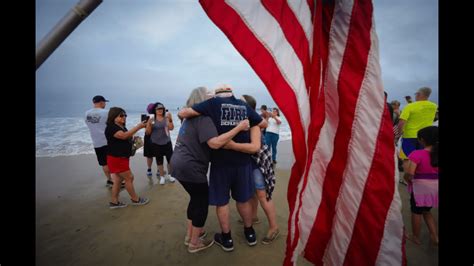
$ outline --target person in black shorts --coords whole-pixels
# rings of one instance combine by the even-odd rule
[[[172,118],[171,113],[167,112],[163,104],[159,102],[155,104],[154,113],[155,115],[153,119],[149,119],[146,125],[146,130],[145,134],[149,136],[151,141],[151,145],[153,156],[155,156],[158,165],[159,173],[157,173],[157,178],[159,178],[159,183],[164,186],[166,177],[170,182],[175,182],[175,178],[170,175],[171,170],[171,166],[170,162],[173,151],[170,135],[170,131],[174,129],[174,126]],[[168,174],[165,175],[163,163],[163,157],[166,157],[168,164]]]
[[[109,110],[105,109],[107,100],[101,95],[93,96],[92,103],[93,101],[93,108],[85,112],[85,122],[88,127],[93,144],[98,163],[101,167],[107,179],[106,186],[111,188],[113,183],[111,177],[106,158],[107,154],[107,141],[105,136],[104,131],[106,127],[106,122]]]

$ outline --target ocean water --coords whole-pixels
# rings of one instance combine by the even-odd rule
[[[84,121],[84,117],[76,114],[71,114],[61,117],[62,116],[42,115],[36,117],[36,157],[45,157],[66,156],[82,154],[94,154],[94,151],[88,128]],[[282,115],[282,123],[280,127],[280,136],[279,141],[287,140],[291,139],[291,132],[287,121]],[[175,127],[171,132],[171,139],[174,147],[181,123],[177,116],[177,110],[171,111]],[[141,112],[133,111],[131,112],[127,111],[127,128],[129,129],[136,125],[140,119]],[[143,129],[136,134],[143,137],[145,130]],[[142,153],[144,149],[140,148],[136,153]]]

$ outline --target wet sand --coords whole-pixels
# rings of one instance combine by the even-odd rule
[[[135,176],[135,188],[138,194],[150,198],[150,203],[144,206],[129,206],[123,209],[109,210],[108,205],[110,198],[110,189],[105,187],[105,177],[97,164],[95,155],[83,155],[48,158],[36,158],[36,265],[223,265],[281,265],[283,260],[287,233],[288,206],[286,196],[289,172],[293,159],[290,141],[279,142],[278,148],[277,181],[274,193],[274,200],[277,207],[277,221],[282,232],[276,241],[268,246],[260,243],[269,226],[263,211],[259,206],[258,216],[263,222],[254,226],[259,242],[255,247],[249,247],[246,243],[242,227],[237,221],[239,217],[233,200],[231,200],[231,218],[232,234],[235,248],[233,252],[225,252],[217,245],[196,254],[189,254],[183,243],[185,233],[186,209],[189,198],[187,194],[178,182],[159,185],[155,176],[151,184],[146,176],[146,162],[141,153],[131,158],[131,168]],[[423,225],[422,236],[423,245],[417,246],[407,240],[407,251],[408,265],[438,265],[437,249],[430,248],[428,242],[429,236],[425,225]],[[205,228],[211,237],[220,230],[215,213],[215,208],[211,206]],[[403,212],[406,229],[411,231],[408,198],[405,185],[399,185],[404,206]],[[123,189],[120,194],[120,200],[130,204],[128,193]],[[297,265],[310,265],[305,259],[300,258]],[[438,216],[437,209],[433,211],[436,221]],[[156,172],[155,164],[152,171]]]

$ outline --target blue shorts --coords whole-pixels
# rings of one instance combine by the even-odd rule
[[[209,204],[216,206],[223,206],[228,204],[230,199],[230,192],[234,200],[241,203],[247,202],[255,193],[255,186],[252,172],[253,168],[251,164],[243,166],[218,167],[211,165],[209,181]]]
[[[253,171],[253,176],[256,190],[265,190],[265,183],[263,175],[260,169],[259,168],[255,168]]]
[[[417,138],[402,138],[401,145],[401,147],[399,157],[402,159],[408,159],[408,156],[415,150],[423,149],[424,147],[419,143]]]

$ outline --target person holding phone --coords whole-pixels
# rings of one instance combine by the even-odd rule
[[[170,131],[174,129],[173,119],[171,113],[167,112],[165,113],[166,108],[162,103],[158,102],[154,104],[154,119],[149,119],[146,125],[146,130],[145,134],[150,136],[152,150],[152,154],[156,159],[159,171],[159,175],[157,172],[157,178],[159,178],[161,186],[165,184],[165,176],[171,182],[175,182],[176,179],[170,175],[171,171],[171,157],[173,153],[173,149],[170,136]],[[163,164],[163,157],[166,157],[168,164],[168,174],[165,175],[164,169]]]
[[[124,109],[117,107],[112,107],[109,111],[107,121],[107,126],[105,130],[105,134],[108,146],[107,163],[113,180],[112,193],[112,199],[109,204],[109,208],[112,209],[127,207],[128,205],[118,200],[121,180],[125,180],[125,187],[131,198],[132,205],[143,205],[149,202],[148,198],[140,197],[136,194],[133,184],[134,177],[129,165],[129,159],[131,155],[132,141],[134,135],[141,129],[145,127],[145,123],[142,121],[130,130],[126,129],[126,119],[127,115]]]

